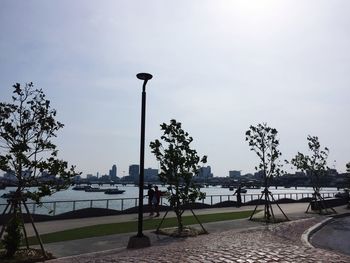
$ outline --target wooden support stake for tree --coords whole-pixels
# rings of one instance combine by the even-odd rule
[[[311,206],[311,201],[313,200],[311,200],[308,205],[307,210],[306,209],[305,213],[309,213],[308,212]]]
[[[8,213],[6,214],[9,215],[10,215],[13,208],[13,204],[11,200],[10,203],[9,201],[2,215],[3,216],[5,215],[6,211],[10,205],[10,209]],[[8,223],[10,219],[10,216],[4,223],[1,229],[0,234],[0,239],[1,239],[3,234],[5,230],[5,228]],[[11,206],[10,204],[11,202]]]
[[[7,204],[2,214],[2,216],[4,216],[7,210],[10,205],[10,202],[7,202]]]
[[[169,210],[168,208],[162,219],[156,230],[156,233],[159,233],[159,230],[163,222],[169,211]]]
[[[204,233],[208,234],[208,232],[207,231],[199,220],[198,218],[193,211],[191,207],[190,209],[193,215],[197,221],[200,225],[202,229],[204,232]]]
[[[312,201],[314,201],[316,208],[317,209],[319,210],[319,214],[323,214],[323,209],[325,212],[325,214],[328,214],[332,212],[328,212],[328,209],[325,204],[325,200],[316,190],[313,194],[312,200],[310,201],[306,211],[304,212],[307,213],[308,213],[311,206]],[[328,208],[331,209],[333,213],[337,214],[336,210],[332,207]]]
[[[276,218],[275,218],[273,210],[271,201],[270,200],[270,195],[269,197],[270,192],[269,191],[265,194],[267,194],[268,205],[271,212],[272,218],[274,223],[276,222]]]
[[[48,259],[48,257],[45,250],[44,249],[42,241],[40,236],[36,228],[32,217],[27,206],[27,205],[24,200],[22,200],[27,213],[32,225],[35,232],[37,238],[39,242],[43,255],[45,259]]]
[[[254,215],[256,211],[258,206],[259,206],[259,202],[260,202],[263,196],[263,193],[262,193],[258,200],[258,204],[256,205],[254,210],[249,219],[250,220],[252,220],[252,218]]]
[[[255,213],[263,197],[265,198],[264,211],[264,218],[266,222],[270,221],[270,217],[272,216],[273,220],[273,222],[276,222],[276,218],[273,211],[272,205],[272,201],[275,203],[286,219],[289,221],[289,219],[287,216],[276,201],[271,193],[271,192],[264,190],[260,196],[258,200],[258,204],[256,205],[254,210],[249,219],[250,220],[251,220]],[[270,196],[271,198],[271,200],[270,201]],[[270,213],[271,210],[271,215]]]
[[[288,222],[289,220],[289,219],[282,209],[281,208],[277,202],[274,198],[272,194],[270,193],[272,199],[282,213],[287,220]]]

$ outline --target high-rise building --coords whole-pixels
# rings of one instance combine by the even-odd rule
[[[158,180],[158,169],[146,168],[148,169],[144,169],[144,180],[149,181]]]
[[[94,178],[95,177],[91,174],[87,174],[86,177],[89,181],[90,180]]]
[[[254,173],[254,177],[259,180],[260,180],[264,178],[264,171],[262,170],[259,171]]]
[[[140,171],[139,165],[135,164],[133,164],[129,166],[129,175],[131,179],[137,181],[139,178],[139,169]]]
[[[111,167],[113,168],[109,171],[109,174],[110,180],[117,180],[117,166],[115,164]]]
[[[205,179],[210,178],[214,177],[213,176],[213,174],[211,172],[211,167],[209,166],[205,167],[201,167],[199,170],[198,176],[201,178]]]

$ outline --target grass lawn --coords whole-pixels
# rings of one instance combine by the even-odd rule
[[[96,225],[84,227],[62,231],[41,235],[41,237],[44,243],[50,243],[55,242],[72,240],[93,237],[109,235],[133,232],[137,232],[137,221],[131,221],[129,222],[125,222],[106,224]],[[241,211],[239,212],[219,213],[211,214],[197,215],[201,223],[206,223],[219,221],[232,220],[246,218],[251,215],[252,211]],[[151,230],[157,228],[162,218],[153,218],[144,220],[143,225],[143,230]],[[162,224],[162,228],[169,227],[173,227],[177,226],[176,218],[166,218]],[[183,221],[184,225],[192,225],[198,223],[192,215],[190,216],[184,216]],[[30,244],[37,244],[37,241],[35,237],[29,237]],[[257,214],[260,211],[256,211]]]

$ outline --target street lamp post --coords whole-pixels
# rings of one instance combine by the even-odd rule
[[[146,101],[146,85],[148,80],[152,79],[152,75],[148,73],[139,73],[136,75],[138,79],[143,80],[142,94],[141,115],[141,131],[140,154],[140,165],[139,188],[139,194],[138,217],[138,231],[137,235],[130,238],[127,248],[140,248],[150,246],[150,239],[142,233],[143,225],[143,198],[144,176],[144,159],[145,137],[145,123]]]

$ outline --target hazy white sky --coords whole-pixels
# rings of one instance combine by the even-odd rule
[[[10,100],[12,83],[33,81],[36,87],[43,89],[58,112],[58,119],[65,124],[56,141],[62,158],[77,166],[84,173],[107,173],[114,163],[118,168],[118,176],[127,175],[129,164],[139,163],[141,83],[135,76],[138,72],[149,72],[155,76],[147,85],[146,145],[161,135],[159,124],[174,118],[183,123],[183,127],[195,138],[194,145],[200,155],[206,154],[215,176],[228,176],[228,170],[240,170],[244,173],[253,172],[257,161],[256,155],[248,149],[244,134],[250,125],[265,122],[278,130],[284,159],[291,159],[298,151],[307,152],[307,134],[319,136],[321,144],[330,148],[329,165],[345,172],[345,165],[350,159],[349,123],[350,73],[350,1],[312,1],[247,1],[187,1],[69,1],[37,1],[1,0],[0,5],[0,101]],[[157,168],[157,163],[147,147],[145,166]]]

